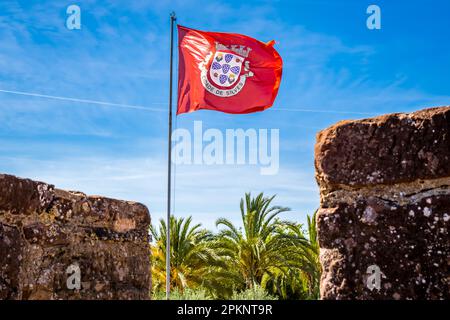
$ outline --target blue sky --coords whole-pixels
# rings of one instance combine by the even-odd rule
[[[426,107],[450,104],[449,58],[450,46],[450,3],[446,1],[337,1],[143,1],[15,1],[1,0],[0,6],[0,172],[46,181],[60,188],[143,202],[149,207],[154,220],[164,216],[166,191],[166,157],[169,12],[176,10],[179,24],[203,30],[243,33],[264,41],[275,39],[284,63],[283,79],[275,106],[265,112],[245,115],[231,115],[209,111],[204,111],[178,116],[176,127],[192,130],[194,120],[202,120],[204,128],[278,128],[280,132],[280,170],[276,176],[261,176],[256,166],[177,166],[174,201],[175,215],[193,215],[195,220],[212,229],[217,217],[225,216],[237,223],[239,219],[239,198],[247,191],[278,194],[276,203],[291,207],[293,211],[283,217],[301,222],[319,206],[318,190],[314,178],[313,151],[316,132],[340,120],[362,118],[390,112],[408,112]],[[69,30],[65,27],[66,9],[71,3],[81,7],[81,30]],[[368,30],[366,9],[372,3],[381,7],[382,30]],[[123,106],[103,105],[18,94],[11,91],[107,102]],[[127,108],[126,105],[148,108]]]

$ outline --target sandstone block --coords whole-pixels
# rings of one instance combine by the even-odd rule
[[[0,299],[148,299],[151,285],[149,258],[149,240],[148,229],[150,222],[150,216],[146,207],[138,203],[123,201],[97,196],[87,196],[83,193],[59,190],[48,184],[1,174],[0,179]],[[73,266],[79,270],[80,278],[80,288],[67,285],[69,277],[73,274]]]
[[[316,178],[321,192],[321,205],[317,215],[318,233],[323,271],[321,282],[321,298],[326,299],[450,299],[450,238],[448,234],[450,214],[450,107],[428,109],[408,114],[392,114],[374,118],[355,121],[344,121],[318,133],[315,151]]]

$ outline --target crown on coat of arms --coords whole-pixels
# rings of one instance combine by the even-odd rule
[[[249,54],[252,49],[248,47],[241,45],[231,45],[227,46],[222,44],[218,42],[216,42],[216,50],[228,50],[232,51],[241,56],[247,58]]]

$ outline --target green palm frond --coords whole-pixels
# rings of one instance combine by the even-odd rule
[[[215,235],[203,228],[198,224],[192,224],[192,217],[184,218],[170,218],[171,253],[171,286],[182,294],[183,290],[200,288],[214,298],[230,298],[238,292],[260,288],[281,299],[317,299],[319,294],[319,282],[321,271],[319,261],[319,250],[315,220],[316,214],[307,217],[306,232],[301,224],[279,219],[280,214],[291,210],[286,207],[272,205],[276,195],[266,198],[262,192],[255,197],[247,192],[240,202],[242,228],[238,228],[229,219],[221,218],[215,222],[219,230]],[[164,220],[159,220],[159,227],[151,226],[150,231],[153,237],[151,261],[154,291],[164,289],[167,227]]]

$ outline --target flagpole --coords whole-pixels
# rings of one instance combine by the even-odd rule
[[[170,39],[170,67],[169,100],[168,139],[168,177],[167,202],[166,241],[166,299],[169,300],[170,298],[170,245],[171,247],[170,238],[170,223],[171,201],[171,155],[172,147],[171,149],[172,129],[172,96],[173,74],[173,44],[174,26],[176,19],[176,15],[174,11],[170,15],[171,22]]]

